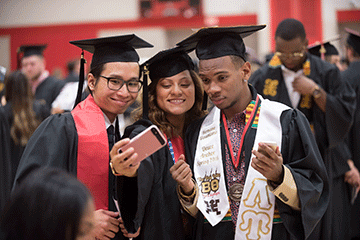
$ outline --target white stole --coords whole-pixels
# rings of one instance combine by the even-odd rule
[[[229,207],[229,203],[225,181],[224,173],[222,161],[220,127],[220,117],[221,111],[215,106],[205,119],[201,127],[197,143],[194,166],[194,175],[199,188],[199,196],[197,204],[198,208],[206,218],[212,226],[214,226],[221,221],[228,211]]]
[[[221,111],[215,106],[205,119],[200,129],[195,156],[194,169],[195,178],[199,188],[199,198],[197,204],[198,208],[213,227],[219,223],[226,214],[229,209],[229,203],[224,174],[221,147],[220,121]],[[248,170],[240,205],[235,234],[235,239],[271,239],[271,235],[275,202],[275,196],[269,189],[266,178],[261,174],[251,167],[251,159]],[[259,117],[258,126],[253,148],[257,149],[259,142],[274,141],[281,148],[282,132],[280,120],[281,113],[285,110],[290,108],[284,104],[262,99],[260,96],[261,102],[261,108]]]
[[[256,239],[266,240],[271,239],[271,235],[273,223],[273,218],[275,202],[275,195],[270,190],[267,184],[267,179],[261,174],[253,168],[251,166],[252,158],[256,156],[252,154],[250,161],[242,196],[238,215],[235,236],[235,240]],[[285,110],[290,108],[284,104],[262,99],[257,131],[253,147],[253,149],[257,149],[259,141],[260,142],[272,141],[277,143],[281,152],[282,134],[282,130],[280,120],[281,113]]]

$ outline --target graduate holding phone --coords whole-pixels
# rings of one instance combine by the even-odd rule
[[[190,122],[203,116],[202,105],[203,92],[200,81],[194,70],[194,65],[190,57],[181,48],[173,48],[158,53],[142,65],[144,71],[148,70],[151,81],[147,95],[146,80],[144,80],[144,93],[143,106],[138,112],[138,121],[125,129],[124,137],[132,138],[139,134],[152,124],[156,125],[167,138],[167,145],[139,163],[137,159],[138,154],[133,147],[119,153],[119,149],[129,143],[130,139],[124,139],[116,143],[110,153],[113,172],[117,176],[117,193],[121,215],[124,222],[122,230],[125,236],[134,237],[140,235],[140,239],[189,239],[191,233],[189,227],[190,215],[195,215],[197,210],[193,209],[188,212],[183,211],[178,197],[177,188],[178,192],[192,201],[197,190],[192,177],[192,173],[189,166],[186,162],[183,139],[186,128]],[[153,143],[147,142],[150,147]]]

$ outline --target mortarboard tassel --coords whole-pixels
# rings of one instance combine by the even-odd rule
[[[84,50],[82,50],[80,62],[80,66],[79,81],[77,95],[76,100],[74,105],[74,109],[75,108],[77,104],[81,102],[82,93],[84,81],[85,79],[85,73],[84,66],[86,62],[85,58],[84,57]]]
[[[149,70],[147,69],[147,65],[144,65],[143,68],[144,77],[143,78],[143,119],[149,119],[148,116],[148,110],[149,106],[148,101],[148,80]]]
[[[319,51],[320,51],[321,59],[324,60],[325,60],[325,56],[326,50],[323,43],[322,45],[321,43],[321,47]]]

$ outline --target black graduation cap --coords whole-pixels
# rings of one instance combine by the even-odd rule
[[[125,35],[92,39],[74,41],[70,41],[70,43],[76,46],[93,54],[92,58],[91,67],[92,68],[100,64],[111,62],[139,62],[139,57],[135,49],[142,48],[153,47],[153,45],[136,36],[135,34],[128,34],[130,35]]]
[[[128,35],[124,35],[91,39],[72,41],[70,43],[78,47],[91,53],[93,53],[91,65],[90,64],[91,69],[101,64],[112,62],[139,62],[139,57],[135,49],[153,47],[153,45],[136,36],[135,34],[130,34]],[[81,93],[83,85],[85,79],[84,72],[84,65],[85,63],[84,54],[82,51],[81,60],[78,92],[74,108],[81,100]]]
[[[18,49],[18,53],[24,53],[23,57],[29,57],[27,56],[37,55],[42,56],[43,54],[44,49],[48,46],[44,44],[45,45],[23,45]]]
[[[349,44],[359,55],[360,53],[360,33],[354,30],[347,28],[345,28],[346,32],[350,33],[349,34],[349,36],[347,38],[347,44]]]
[[[148,118],[148,92],[147,83],[148,81],[147,76],[148,74],[151,80],[150,86],[152,84],[156,84],[160,78],[170,77],[175,75],[186,70],[194,70],[195,66],[192,60],[183,48],[177,47],[165,50],[159,52],[151,58],[142,64],[141,67],[144,72],[143,85],[143,118],[146,119]]]
[[[19,70],[21,66],[21,53],[23,53],[23,57],[28,57],[33,55],[42,56],[43,56],[43,53],[44,49],[48,46],[45,44],[41,44],[43,45],[24,45],[20,46],[17,50],[17,70]]]
[[[329,42],[322,43],[318,43],[318,42],[309,46],[308,47],[308,52],[313,55],[320,57],[323,52],[324,56],[339,55],[339,53],[335,46],[333,45],[328,41]]]
[[[243,42],[243,38],[247,37],[253,33],[266,27],[266,25],[252,25],[250,26],[219,27],[213,27],[203,28],[199,30],[195,33],[191,35],[187,38],[176,44],[180,46],[190,51],[196,48],[196,54],[199,59],[203,60],[215,58],[232,55],[239,56],[245,60],[246,56],[245,52],[246,52],[245,46]]]

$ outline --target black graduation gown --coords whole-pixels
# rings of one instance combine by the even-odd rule
[[[354,122],[351,129],[349,133],[348,143],[351,151],[351,158],[354,162],[355,166],[360,170],[360,108],[360,61],[356,61],[349,64],[348,69],[342,72],[341,75],[343,79],[348,81],[352,86],[356,93],[357,104],[356,107],[354,119]],[[359,218],[360,214],[360,197],[357,197],[354,204],[351,208],[351,221],[350,228],[351,236],[355,237],[355,236],[360,238],[360,222]]]
[[[349,201],[348,193],[349,189],[343,181],[343,176],[350,169],[347,163],[348,153],[343,149],[346,147],[344,141],[351,126],[355,108],[355,93],[350,84],[342,80],[340,73],[337,67],[320,59],[319,57],[308,54],[308,59],[310,62],[310,74],[308,77],[317,83],[327,93],[326,112],[322,112],[318,106],[310,99],[310,108],[302,107],[302,100],[307,98],[302,98],[299,103],[297,108],[304,113],[311,124],[313,125],[316,141],[326,166],[328,172],[330,183],[330,188],[334,188],[334,190],[330,189],[332,198],[334,198],[329,205],[329,209],[324,217],[323,223],[324,227],[321,231],[323,239],[338,239],[339,229],[346,229],[347,223],[338,219],[343,218],[342,212],[346,210],[346,206]],[[277,101],[292,107],[289,95],[283,78],[281,66],[271,67],[268,63],[255,72],[251,77],[249,81],[263,97],[275,101]],[[278,80],[278,85],[276,89],[276,95],[272,96],[264,94],[265,82],[267,79]],[[342,193],[334,192],[336,190]],[[339,212],[338,216],[335,212]],[[342,233],[347,233],[343,230]]]
[[[281,114],[282,140],[282,154],[284,163],[291,171],[297,186],[301,207],[301,211],[294,210],[276,197],[276,205],[279,211],[283,223],[273,224],[272,239],[304,239],[310,235],[323,215],[328,205],[329,195],[329,185],[325,167],[306,118],[299,110],[286,110]],[[199,212],[196,222],[195,229],[196,227],[195,239],[216,239],[233,240],[235,235],[234,227],[232,222],[222,222],[213,227],[208,223],[204,223],[204,216]],[[201,125],[204,119],[195,122],[187,129],[185,141],[186,157],[193,168],[196,149],[196,144]],[[256,133],[256,129],[251,128],[246,134],[242,151],[245,151],[245,171],[247,174],[251,156],[251,152],[255,138]],[[221,135],[222,159],[226,159],[225,152],[225,144],[227,140],[222,123],[221,125]],[[254,99],[255,90],[251,87]]]
[[[0,107],[0,162],[1,169],[0,180],[0,213],[1,213],[6,203],[10,196],[11,186],[11,160],[10,141],[9,143],[10,135],[10,128],[7,119],[6,119],[3,107]]]
[[[65,82],[57,79],[57,78],[50,76],[49,76],[42,82],[37,86],[35,93],[35,99],[37,99],[41,100],[41,99],[45,100],[46,104],[48,105],[49,109],[51,109],[51,105],[52,103],[56,98],[65,84]]]
[[[138,170],[138,176],[134,178],[122,177],[117,177],[117,194],[121,213],[126,227],[129,232],[135,232],[141,225],[140,236],[136,239],[157,239],[166,240],[185,239],[184,229],[180,211],[181,207],[176,190],[177,183],[172,177],[169,170],[174,163],[167,145],[149,157],[142,161]],[[146,120],[140,120],[132,125],[127,127],[123,136],[132,138],[144,130],[146,127],[151,125],[151,122]]]
[[[43,121],[31,137],[25,149],[19,164],[16,174],[13,189],[17,187],[21,182],[29,173],[31,171],[37,168],[46,166],[57,167],[63,169],[76,176],[77,172],[77,160],[78,138],[77,132],[74,120],[70,112],[59,114],[52,115]],[[110,177],[109,186],[109,211],[117,211],[116,207],[112,198],[115,187],[111,177]],[[119,230],[119,232],[116,239],[125,239]],[[113,176],[112,175],[111,171],[109,167],[109,176]]]
[[[25,148],[26,147],[15,143],[11,136],[6,140],[10,143],[11,172],[10,185],[12,186],[20,159]],[[38,120],[41,122],[50,115],[50,112],[46,105],[41,101],[35,100],[33,104],[33,109]],[[9,132],[13,122],[13,115],[11,107],[11,102],[8,102],[4,107],[3,105],[4,115],[5,117],[8,122],[9,126]]]

